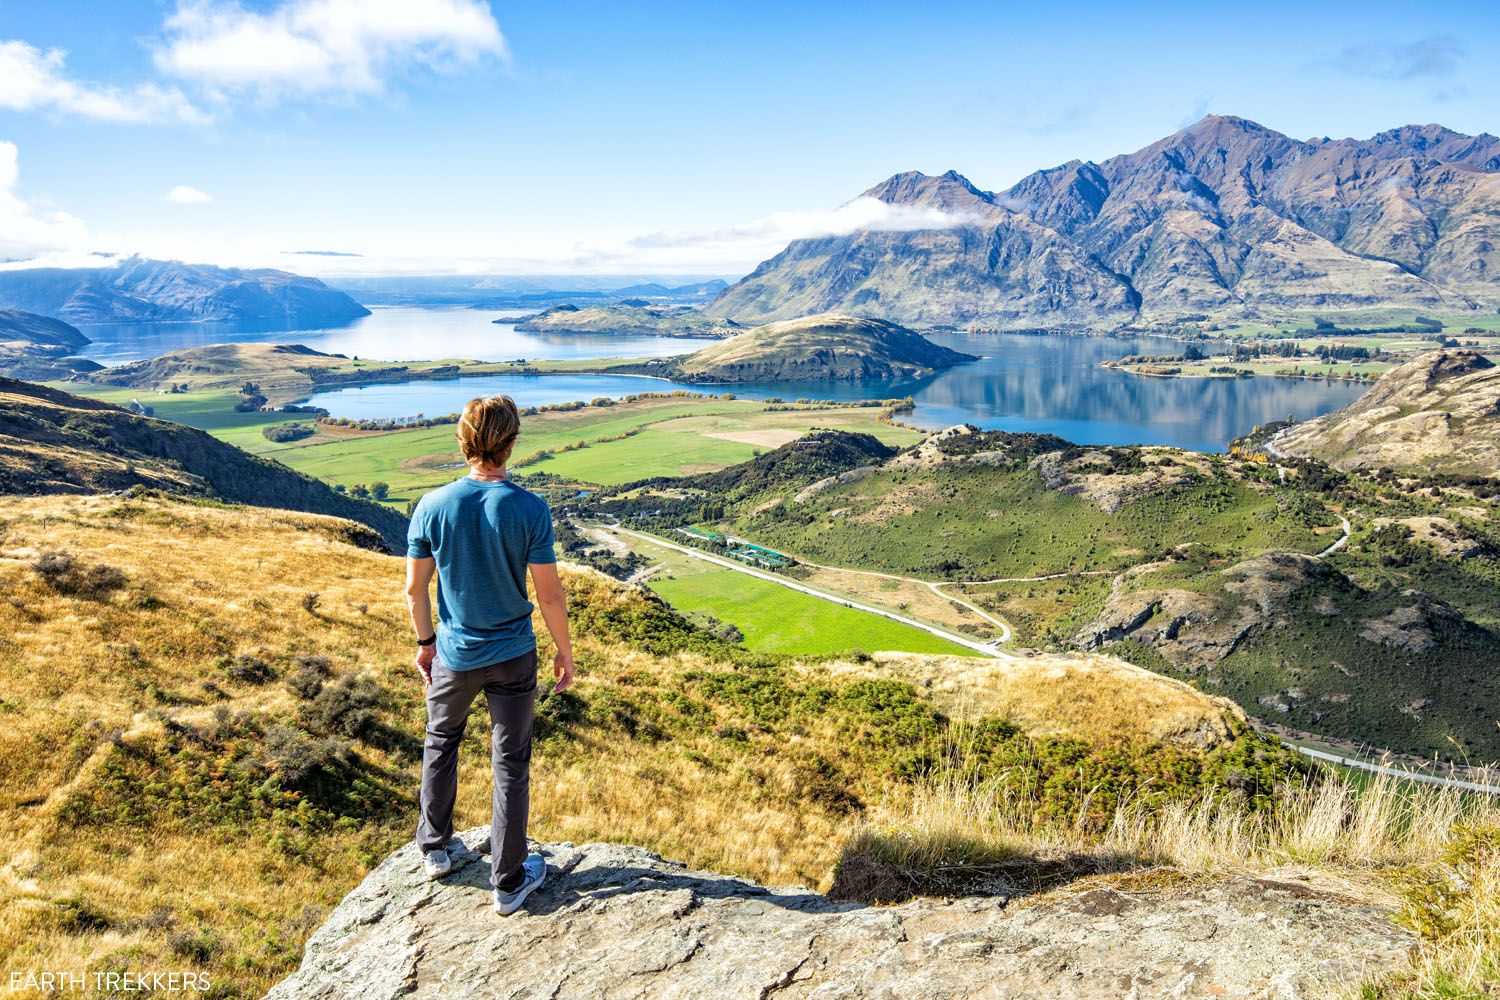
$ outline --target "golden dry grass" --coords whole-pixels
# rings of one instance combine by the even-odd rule
[[[74,793],[99,797],[106,763],[159,743],[173,727],[212,726],[219,713],[294,720],[300,704],[285,685],[234,681],[223,664],[242,654],[281,664],[298,655],[327,657],[335,678],[370,677],[387,693],[382,717],[410,739],[422,729],[421,691],[412,671],[399,559],[363,551],[338,540],[342,521],[310,515],[139,497],[14,499],[0,504],[0,864],[0,977],[36,969],[200,968],[209,972],[220,996],[256,995],[295,964],[307,934],[377,861],[412,835],[416,766],[399,746],[359,745],[371,773],[392,790],[398,809],[360,822],[342,820],[315,834],[221,823],[81,824],[67,821],[65,807]],[[847,789],[813,790],[805,766],[849,737],[815,715],[794,731],[716,739],[715,731],[745,724],[728,703],[713,703],[700,735],[622,741],[607,727],[583,727],[569,739],[542,743],[535,758],[533,836],[545,840],[632,842],[701,867],[777,882],[826,884],[842,846],[860,821],[860,811],[829,802]],[[788,671],[845,685],[870,674],[906,680],[944,711],[1006,715],[1025,729],[1100,739],[1151,739],[1228,723],[1224,703],[1114,660],[1053,658],[1020,666],[952,658],[890,657],[872,663],[786,664]],[[917,821],[975,842],[1034,848],[1041,830],[1009,831],[997,802],[964,801],[952,787],[897,785],[878,773],[858,772],[849,791],[871,807],[875,825]],[[578,637],[579,696],[597,712],[649,684],[735,669],[696,652],[650,655],[633,645],[585,633]],[[1269,858],[1241,846],[1267,834],[1248,826],[1234,830],[1186,809],[1147,834],[1121,820],[1113,836],[1133,849],[1172,850],[1181,868],[1207,870],[1239,850],[1254,865]],[[89,597],[57,593],[34,569],[38,556],[57,549],[124,572],[124,586]],[[1382,832],[1328,834],[1328,812],[1308,809],[1309,822],[1278,837],[1310,865],[1347,865],[1352,843],[1381,843]],[[477,711],[462,753],[458,825],[482,825],[488,817],[487,729]],[[595,574],[569,571],[565,575],[575,605],[592,610],[639,607],[644,598]],[[1449,842],[1442,837],[1402,848],[1414,859]],[[187,772],[181,782],[220,781]]]
[[[959,732],[948,765],[934,769],[905,794],[889,796],[846,844],[834,881],[834,893],[854,898],[898,898],[916,892],[953,892],[976,887],[1032,895],[1017,905],[1033,905],[1058,893],[1104,884],[1168,886],[1237,874],[1292,876],[1389,907],[1393,918],[1419,932],[1422,942],[1407,972],[1360,986],[1365,998],[1480,998],[1500,995],[1500,802],[1490,797],[1381,777],[1324,773],[1315,784],[1283,788],[1276,811],[1256,814],[1218,790],[1153,811],[1122,806],[1103,832],[1051,819],[1039,823],[1033,801],[1002,780],[985,776],[967,760]]]
[[[1034,735],[1107,739],[1142,739],[1210,746],[1228,737],[1233,724],[1244,721],[1243,712],[1230,701],[1203,693],[1187,684],[1149,671],[1114,657],[1096,654],[1048,654],[1009,660],[880,652],[867,662],[840,662],[827,668],[839,673],[898,679],[917,684],[947,713],[954,716],[993,716],[1005,718]]]
[[[299,655],[329,658],[335,678],[369,677],[389,692],[385,718],[413,738],[422,728],[421,692],[410,664],[400,559],[360,550],[339,540],[340,521],[311,515],[140,497],[9,498],[0,505],[0,646],[0,677],[0,977],[31,969],[203,966],[231,993],[254,994],[289,969],[313,925],[382,857],[412,835],[416,763],[394,750],[361,745],[360,754],[411,807],[392,819],[340,826],[314,837],[291,834],[292,854],[261,832],[167,821],[142,827],[80,826],[62,818],[71,795],[98,796],[101,765],[121,748],[159,744],[170,727],[211,726],[218,713],[294,720],[300,704],[282,683],[246,684],[226,676],[224,663],[243,654],[282,664]],[[768,753],[754,742],[716,740],[709,724],[701,738],[630,742],[628,751],[591,732],[536,755],[533,835],[540,839],[606,839],[639,844],[693,864],[773,882],[825,883],[853,817],[809,795],[797,756]],[[728,668],[692,653],[655,658],[634,647],[579,635],[580,695],[588,700],[641,676],[669,677]],[[33,564],[49,550],[124,571],[125,586],[93,597],[61,595],[40,578]],[[488,817],[487,728],[476,714],[462,758],[458,824],[484,824]],[[597,607],[645,600],[594,573],[566,573],[574,602]],[[837,742],[836,734],[813,725],[788,747],[812,754]],[[200,956],[191,936],[207,935],[217,943]],[[883,782],[876,775],[860,793],[876,797]]]

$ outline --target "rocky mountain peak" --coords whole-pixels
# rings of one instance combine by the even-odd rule
[[[915,170],[898,173],[865,191],[862,196],[876,198],[889,204],[932,207],[948,210],[957,207],[972,210],[976,207],[992,208],[992,196],[982,191],[954,169],[935,177]]]

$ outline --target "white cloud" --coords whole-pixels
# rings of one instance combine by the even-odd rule
[[[67,76],[65,67],[66,53],[58,49],[42,50],[23,41],[0,41],[0,109],[20,111],[44,111],[105,121],[128,123],[166,122],[201,122],[207,117],[177,88],[148,83],[122,88],[75,80]]]
[[[181,205],[193,205],[206,204],[212,202],[213,198],[210,194],[190,185],[175,185],[163,196],[164,200]]]
[[[248,9],[233,0],[182,0],[164,23],[165,45],[154,54],[159,71],[222,92],[251,92],[266,100],[298,95],[344,95],[380,92],[391,74],[416,66],[443,73],[488,56],[505,57],[505,40],[487,3],[474,0],[289,0],[267,10]]]
[[[86,226],[81,219],[61,211],[39,211],[19,195],[19,159],[17,145],[0,140],[0,260],[18,260],[56,252],[78,252],[86,249],[89,238]]]
[[[864,195],[833,210],[779,212],[741,224],[710,230],[668,230],[637,237],[619,246],[583,246],[570,264],[586,268],[629,261],[635,267],[687,266],[717,268],[747,267],[778,253],[793,240],[840,236],[856,232],[898,232],[951,229],[984,221],[974,214],[949,212],[931,207],[892,204]]]

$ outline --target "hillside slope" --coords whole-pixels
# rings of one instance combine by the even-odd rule
[[[1421,756],[1486,762],[1500,759],[1500,682],[1490,665],[1500,661],[1500,496],[1410,487],[1347,475],[1314,463],[1291,463],[1284,477],[1265,461],[1160,448],[1083,448],[1054,437],[952,428],[890,458],[837,431],[808,436],[737,467],[706,475],[634,484],[590,497],[582,506],[646,532],[697,523],[771,547],[806,562],[959,584],[951,590],[1009,621],[1027,647],[1102,649],[1229,697],[1255,718],[1305,731]]]
[[[798,240],[719,296],[707,310],[747,323],[834,309],[914,324],[1004,327],[1077,326],[1112,328],[1131,321],[1162,322],[1193,315],[1251,319],[1267,311],[1333,311],[1376,306],[1455,311],[1500,306],[1500,138],[1465,136],[1437,126],[1406,126],[1370,138],[1300,142],[1242,118],[1210,116],[1170,137],[1101,163],[1075,161],[1034,173],[1002,193],[983,192],[959,174],[898,174],[861,196],[949,217],[945,227],[910,231],[863,230],[844,236]]]
[[[517,319],[496,319],[495,323],[514,323],[517,331],[541,333],[604,334],[627,334],[710,339],[728,337],[743,329],[738,324],[720,317],[710,316],[696,309],[674,306],[617,304],[583,306],[566,304]]]
[[[81,323],[181,321],[238,321],[265,330],[314,328],[342,324],[370,313],[344,293],[330,288],[317,279],[272,269],[232,269],[131,257],[104,268],[28,268],[0,271],[0,305]]]
[[[749,381],[797,381],[801,380],[891,378],[924,375],[974,358],[931,342],[907,328],[889,322],[836,313],[827,313],[763,325],[699,350],[676,364],[676,373],[685,380],[709,383]]]
[[[385,506],[341,495],[323,483],[268,460],[257,458],[192,427],[142,416],[110,404],[11,379],[0,379],[0,494],[15,495],[100,493],[140,486],[193,496],[342,517],[365,524],[394,549],[404,549],[406,518]]]
[[[1367,394],[1348,406],[1321,417],[1277,431],[1267,443],[1273,453],[1317,458],[1340,468],[1382,468],[1427,474],[1437,472],[1463,476],[1500,476],[1500,367],[1474,351],[1440,351],[1426,354],[1386,373]]]
[[[304,941],[325,913],[390,851],[411,840],[423,713],[404,601],[402,560],[348,544],[343,521],[295,512],[193,503],[160,496],[0,497],[0,631],[7,645],[0,672],[0,976],[35,968],[91,968],[123,953],[149,968],[186,964],[209,974],[219,995],[256,995],[294,968]],[[1117,704],[1054,737],[977,711],[958,729],[918,679],[944,679],[945,660],[906,657],[882,679],[837,670],[838,664],[752,655],[690,625],[641,591],[565,566],[580,674],[573,691],[543,695],[536,730],[532,827],[538,839],[634,843],[704,866],[768,882],[828,884],[846,837],[863,821],[903,807],[918,776],[961,738],[990,773],[1021,783],[1041,816],[1065,816],[1094,830],[1125,802],[1152,807],[1222,788],[1224,800],[1264,809],[1277,782],[1302,773],[1286,751],[1245,731],[1232,708],[1185,685],[1120,667]],[[467,827],[489,816],[487,729],[471,725],[462,750],[458,822]],[[1081,702],[1114,660],[1092,656],[1090,676],[1039,666],[1030,682],[1063,699],[1074,684]],[[1190,739],[1165,739],[1133,726],[1137,706],[1167,700]],[[1009,695],[1019,697],[1029,665],[1017,664]],[[1115,870],[1105,854],[1085,871]],[[1081,799],[1077,776],[1098,787]]]
[[[67,323],[44,316],[13,309],[0,309],[0,373],[19,378],[59,378],[78,372],[97,370],[100,366],[96,363],[68,357],[87,345],[89,340],[82,332]]]

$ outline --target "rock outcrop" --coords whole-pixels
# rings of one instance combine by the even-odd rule
[[[1393,925],[1382,908],[1303,881],[1240,877],[1140,893],[1098,888],[1025,906],[995,898],[920,900],[886,908],[837,903],[801,887],[768,888],[740,879],[688,869],[637,848],[598,844],[542,844],[549,861],[548,880],[518,915],[501,919],[491,912],[487,864],[473,854],[442,882],[426,881],[414,843],[395,852],[337,907],[309,941],[301,968],[269,993],[268,1000],[507,997],[512,998],[738,998],[742,997],[963,998],[1232,996],[1290,998],[1318,996],[1405,965],[1416,938]],[[482,827],[462,835],[469,844],[482,844],[488,831]]]
[[[1274,454],[1315,457],[1342,468],[1380,467],[1424,473],[1441,472],[1490,476],[1500,475],[1500,367],[1472,349],[1430,352],[1386,373],[1369,392],[1345,408],[1278,432],[1267,444]]]
[[[1327,600],[1350,589],[1350,583],[1341,573],[1310,555],[1286,552],[1270,552],[1223,569],[1221,593],[1153,586],[1142,582],[1165,564],[1144,563],[1118,576],[1101,612],[1076,635],[1074,641],[1084,649],[1106,648],[1113,642],[1131,639],[1150,645],[1174,666],[1195,671],[1222,661],[1247,639],[1287,622],[1296,611],[1289,605],[1294,594],[1315,585]]]

